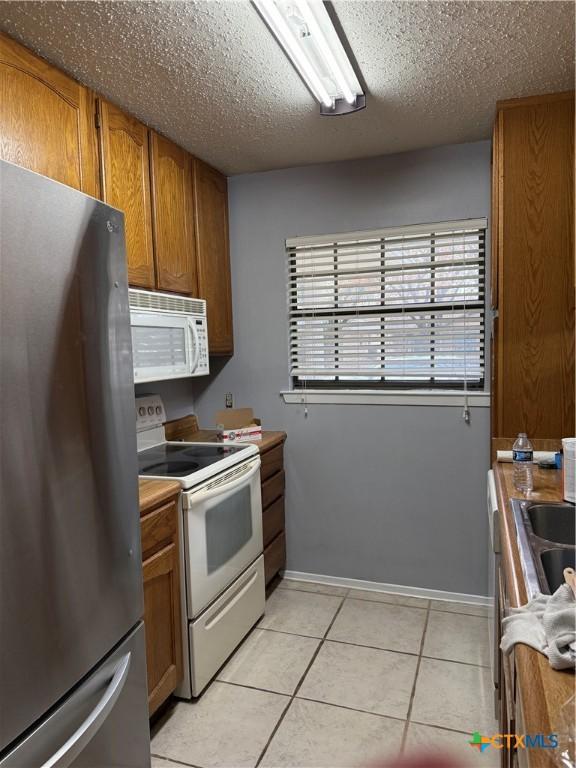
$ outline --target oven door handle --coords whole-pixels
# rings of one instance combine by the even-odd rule
[[[206,501],[215,496],[230,492],[243,485],[255,475],[259,471],[261,464],[260,458],[258,458],[252,463],[248,464],[244,470],[239,474],[234,476],[234,479],[229,482],[222,482],[221,484],[217,481],[208,488],[195,493],[190,494],[191,498],[188,503],[188,507],[199,500]]]

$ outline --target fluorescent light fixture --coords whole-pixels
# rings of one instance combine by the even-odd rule
[[[314,97],[320,104],[320,113],[330,115],[343,114],[356,111],[365,107],[365,96],[341,41],[323,2],[319,0],[252,0],[254,5],[280,44]]]

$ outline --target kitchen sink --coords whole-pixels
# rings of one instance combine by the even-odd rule
[[[576,548],[555,548],[544,551],[540,554],[540,558],[545,577],[551,593],[555,592],[564,581],[563,570],[568,567],[576,569]]]
[[[567,504],[526,504],[526,511],[534,534],[543,539],[561,544],[576,545],[576,518],[574,505],[566,503]]]
[[[539,592],[551,594],[564,582],[563,569],[569,567],[576,568],[576,505],[567,502],[551,503],[530,502],[526,500],[510,499],[516,527],[518,546],[529,599]]]

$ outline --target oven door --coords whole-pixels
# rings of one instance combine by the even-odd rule
[[[137,312],[131,311],[131,322],[132,344],[135,383],[155,381],[192,376],[197,369],[201,353],[200,341],[194,318],[190,316],[180,316],[151,312]]]
[[[187,608],[189,620],[196,617],[263,552],[260,474],[260,457],[255,457],[197,488],[183,493]]]

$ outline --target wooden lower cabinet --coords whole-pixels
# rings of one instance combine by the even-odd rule
[[[152,715],[173,692],[182,679],[183,670],[178,522],[178,491],[175,496],[163,500],[141,515],[144,601],[144,619],[146,639],[149,714]]]
[[[286,540],[284,530],[264,549],[265,582],[267,586],[277,574],[286,567]]]
[[[143,563],[143,573],[145,612],[144,616],[146,637],[149,702],[149,711],[151,715],[158,707],[176,688],[182,677],[182,650],[181,643],[178,550],[175,543],[171,543]]]
[[[260,448],[261,458],[261,480],[263,519],[263,533],[265,580],[268,585],[278,573],[286,567],[286,549],[284,503],[285,479],[283,455],[284,442],[286,437],[285,433],[275,433],[276,437],[269,441],[263,442]],[[272,445],[268,447],[271,441]]]

